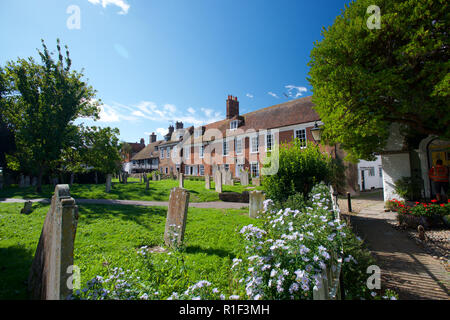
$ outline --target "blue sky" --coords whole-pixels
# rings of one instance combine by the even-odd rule
[[[150,132],[166,133],[170,121],[183,121],[186,125],[197,125],[223,119],[225,115],[226,98],[230,94],[239,97],[241,114],[311,94],[311,88],[307,80],[309,55],[315,41],[319,40],[322,27],[331,25],[349,0],[189,0],[0,0],[0,25],[2,44],[0,51],[0,66],[19,57],[37,56],[36,49],[41,47],[40,39],[44,39],[51,50],[56,49],[56,37],[69,46],[74,69],[83,70],[88,81],[98,92],[97,97],[103,101],[101,119],[95,125],[119,127],[121,140],[132,142],[144,137],[147,144]],[[74,14],[79,8],[79,30]]]

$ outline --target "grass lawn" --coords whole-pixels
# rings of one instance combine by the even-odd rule
[[[137,254],[137,249],[144,245],[149,246],[163,245],[163,238],[167,209],[160,207],[79,205],[79,220],[75,243],[74,262],[81,270],[81,286],[97,275],[106,275],[109,269],[120,266],[124,269],[137,270],[142,277],[150,276],[151,272],[143,257]],[[185,238],[185,254],[186,278],[193,283],[203,279],[214,283],[224,291],[229,287],[231,263],[236,254],[243,249],[243,243],[237,231],[243,226],[251,223],[258,225],[259,221],[248,217],[247,211],[236,210],[203,209],[189,208]],[[0,204],[0,299],[26,299],[26,281],[47,211],[50,206],[41,204],[33,204],[34,211],[29,215],[19,214],[23,204]],[[165,266],[168,275],[174,262],[167,253],[152,253],[153,260]],[[177,284],[168,281],[168,293]],[[164,262],[169,259],[169,263]]]
[[[145,190],[145,183],[140,183],[138,178],[136,182],[130,179],[128,184],[113,183],[113,187],[110,193],[105,193],[105,184],[89,184],[83,185],[79,184],[75,184],[70,187],[71,197],[82,199],[103,199],[126,200],[159,201],[168,201],[171,189],[179,186],[179,182],[175,180],[149,181],[149,191]],[[45,198],[51,198],[54,191],[54,186],[50,185],[43,185],[43,193],[37,193],[34,187],[22,188],[14,186],[0,190],[0,198],[24,198],[28,199]],[[214,182],[211,182],[211,190],[205,190],[205,181],[193,181],[185,180],[184,186],[190,193],[190,202],[200,202],[219,201],[219,195],[214,190]],[[248,187],[237,184],[233,186],[223,186],[223,191],[243,192]],[[260,186],[255,188],[261,190]]]

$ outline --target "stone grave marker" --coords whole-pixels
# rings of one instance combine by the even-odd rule
[[[27,215],[31,213],[32,211],[32,201],[26,201],[24,205],[24,207],[25,208],[21,209],[21,214],[25,214]]]
[[[249,175],[248,171],[244,170],[243,169],[240,173],[240,178],[242,187],[243,186],[248,186],[249,184]]]
[[[184,175],[185,174],[181,173],[179,175],[179,188],[184,188]]]
[[[25,179],[23,175],[21,174],[19,178],[19,188],[24,188],[25,186]]]
[[[25,176],[24,181],[24,186],[26,187],[30,187],[31,183],[30,180],[30,176]]]
[[[166,221],[164,237],[165,243],[168,246],[172,246],[176,244],[180,245],[183,242],[186,224],[187,213],[189,205],[189,201],[190,193],[186,190],[182,188],[172,188],[170,195],[168,211]]]
[[[154,171],[152,174],[152,181],[157,181],[156,174]]]
[[[224,183],[226,185],[230,185],[230,186],[234,185],[234,180],[233,182],[231,171],[227,170],[226,172],[225,170],[224,179],[225,180]]]
[[[249,194],[249,216],[253,218],[256,218],[260,213],[263,209],[264,205],[263,203],[265,199],[265,195],[262,191],[258,191],[254,190],[256,191],[250,191]]]
[[[37,177],[33,177],[32,180],[31,184],[32,186],[36,186],[37,184]]]
[[[219,193],[222,193],[222,173],[218,170],[216,170],[214,175],[215,191]]]
[[[211,180],[209,175],[205,175],[205,189],[210,190],[211,184]]]
[[[107,174],[106,177],[106,193],[109,193],[111,191],[112,175],[113,174]]]
[[[66,299],[68,295],[72,293],[71,284],[68,280],[72,279],[71,269],[73,268],[73,257],[74,243],[78,219],[78,208],[74,200],[70,195],[69,185],[57,185],[51,203],[51,207],[46,216],[40,238],[32,264],[28,281],[28,290],[31,298],[37,300],[59,300]]]

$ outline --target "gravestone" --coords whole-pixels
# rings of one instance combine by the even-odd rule
[[[254,177],[253,179],[252,177],[252,184],[255,186],[261,186],[261,183],[260,178],[258,178]]]
[[[37,177],[32,177],[32,181],[31,184],[32,186],[36,186],[37,184]],[[72,182],[73,184],[73,180],[71,180]]]
[[[152,174],[152,181],[157,181],[156,174],[154,171]]]
[[[142,172],[139,176],[140,182],[141,184],[143,180],[143,174]]]
[[[24,186],[26,187],[30,187],[31,183],[30,182],[30,176],[25,176],[24,182]]]
[[[209,175],[205,175],[205,189],[210,190],[211,184],[210,186],[211,182],[210,177]]]
[[[149,185],[150,177],[145,174],[144,177],[146,178],[144,179],[146,183],[146,190],[149,190]]]
[[[69,185],[57,185],[51,203],[51,207],[46,216],[41,234],[31,268],[28,281],[28,290],[31,298],[39,300],[58,300],[65,299],[73,292],[69,287],[72,275],[68,273],[73,265],[73,257],[74,243],[78,219],[78,208],[74,199],[70,196]]]
[[[224,176],[224,184],[226,185],[230,185],[230,186],[234,185],[234,182],[232,176],[231,171],[227,170],[228,171],[225,171],[223,178]]]
[[[107,174],[106,177],[106,193],[109,193],[111,190],[112,174]]]
[[[240,178],[242,187],[243,186],[248,186],[249,184],[249,175],[248,171],[244,170],[240,172]]]
[[[25,214],[27,215],[31,213],[32,211],[32,202],[30,201],[26,201],[24,205],[24,207],[25,208],[21,209],[21,214]]]
[[[24,188],[25,186],[25,179],[23,175],[21,174],[19,178],[19,188]]]
[[[181,173],[179,175],[179,188],[184,188],[184,175],[185,174]]]
[[[160,181],[161,180],[161,176],[162,175],[158,174],[155,176],[157,177],[157,181]]]
[[[249,194],[249,216],[253,218],[255,218],[262,212],[264,205],[263,203],[265,199],[265,194],[261,191],[251,191]]]
[[[214,175],[215,191],[219,193],[222,193],[222,173],[218,170],[216,170]]]
[[[189,205],[189,199],[190,195],[188,191],[184,189],[180,188],[172,188],[170,195],[168,211],[166,221],[164,237],[165,243],[168,246],[172,246],[176,244],[180,245],[183,242],[186,224],[187,214],[188,209]]]

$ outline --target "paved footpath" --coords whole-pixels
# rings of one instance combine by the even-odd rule
[[[438,260],[434,259],[410,239],[407,236],[404,232],[395,229],[386,221],[389,219],[395,219],[395,213],[384,213],[384,203],[381,201],[364,209],[355,216],[351,216],[351,222],[355,232],[365,239],[367,245],[376,259],[379,267],[381,268],[382,284],[382,289],[390,288],[396,291],[399,295],[400,299],[417,299],[450,300],[450,274]]]
[[[77,204],[90,204],[113,205],[127,205],[150,206],[168,206],[169,202],[157,201],[149,201],[127,200],[96,199],[76,199]],[[196,203],[190,202],[188,207],[201,208],[229,209],[237,209],[246,208],[250,205],[247,203],[223,202],[210,202]],[[24,203],[28,199],[1,198],[0,203]],[[51,203],[50,199],[29,199],[33,202],[46,203]]]

